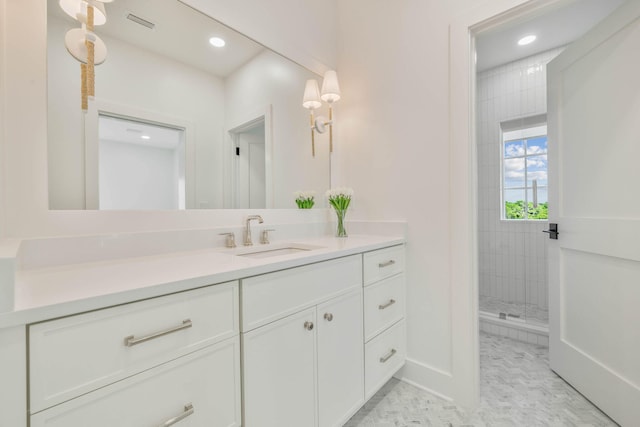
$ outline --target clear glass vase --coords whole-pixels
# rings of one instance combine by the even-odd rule
[[[345,219],[346,213],[346,209],[344,210],[335,209],[335,210],[337,217],[337,226],[336,237],[348,237],[346,230],[344,221]]]

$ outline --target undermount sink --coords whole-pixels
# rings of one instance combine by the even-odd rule
[[[277,256],[287,255],[311,251],[324,248],[322,246],[308,245],[304,244],[290,243],[289,244],[269,245],[263,247],[244,249],[235,255],[250,258],[265,258]]]

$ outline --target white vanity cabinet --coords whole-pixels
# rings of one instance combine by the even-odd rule
[[[35,324],[29,325],[29,408],[32,426],[107,426],[172,425],[165,423],[190,417],[193,426],[240,426],[239,282],[231,282]]]
[[[243,311],[243,369],[244,419],[246,427],[293,426],[340,426],[363,404],[364,396],[362,285],[362,272],[361,255],[356,255],[242,280]]]
[[[26,354],[26,362],[15,364],[17,375],[9,376],[10,386],[1,390],[5,396],[26,384],[25,390],[0,408],[16,407],[0,420],[17,419],[16,427],[27,425],[34,427],[135,427],[139,426],[248,427],[340,427],[403,366],[405,359],[405,312],[404,245],[384,246],[379,242],[351,249],[341,240],[340,252],[311,263],[303,258],[275,260],[271,268],[262,264],[236,272],[231,276],[213,276],[235,281],[193,288],[161,296],[150,295],[145,299],[123,298],[82,313],[82,303],[55,318],[45,314],[0,335],[3,342],[16,341],[10,351],[13,356]],[[139,297],[141,288],[130,289]]]

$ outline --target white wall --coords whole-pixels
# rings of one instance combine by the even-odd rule
[[[500,187],[501,149],[500,123],[546,113],[546,64],[563,49],[555,49],[550,51],[484,71],[477,76],[478,176],[478,197],[479,205],[478,220],[479,242],[479,283],[480,295],[506,302],[528,303],[545,310],[548,306],[548,289],[546,269],[548,236],[540,232],[547,228],[548,221],[501,221]]]
[[[178,209],[178,183],[179,177],[177,156],[179,151],[168,149],[116,141],[102,140],[100,144],[100,166],[99,171],[100,193],[100,209],[140,209],[155,210]]]
[[[3,167],[0,173],[0,239],[7,235],[5,216],[5,192],[4,188],[5,182],[5,174]],[[0,101],[0,168],[5,162],[5,156],[4,152],[6,127],[5,126],[5,101]],[[6,73],[4,72],[5,68],[5,55],[0,55],[0,100],[4,100],[7,96],[5,90],[6,80],[5,82]],[[0,25],[0,47],[5,46],[5,25]],[[0,2],[0,17],[6,16],[6,13],[4,3]]]
[[[271,191],[274,206],[296,207],[293,194],[296,191],[315,190],[318,207],[326,206],[323,193],[330,187],[330,164],[328,134],[316,135],[316,156],[312,157],[310,132],[308,127],[309,119],[309,112],[301,106],[306,79],[315,78],[321,83],[320,77],[270,51],[264,51],[235,72],[225,80],[225,90],[226,104],[225,125],[228,130],[240,125],[271,106],[272,122],[271,144],[273,148],[267,154],[270,158],[273,179]],[[255,106],[263,106],[256,112]],[[292,122],[300,125],[293,126]]]
[[[340,115],[340,170],[343,180],[356,190],[352,219],[404,219],[408,220],[407,272],[408,362],[403,374],[406,379],[456,400],[465,406],[477,403],[477,321],[472,318],[477,308],[474,304],[474,209],[470,137],[469,104],[471,81],[469,74],[471,66],[469,27],[524,2],[515,0],[428,2],[420,0],[381,1],[353,0],[338,3],[339,35],[338,67],[343,93]]]
[[[224,113],[224,84],[222,80],[210,74],[113,38],[103,37],[109,52],[107,60],[96,68],[96,99],[175,119],[180,122],[189,122],[195,135],[190,141],[194,141],[195,165],[187,165],[189,179],[195,179],[195,203],[206,202],[210,208],[221,208],[223,197],[223,163],[222,148]],[[83,209],[85,205],[85,170],[83,120],[80,105],[80,74],[79,63],[67,52],[63,42],[65,33],[70,27],[66,21],[51,17],[48,22],[48,109],[49,113],[48,130],[50,208],[55,209]]]
[[[448,75],[447,10],[424,1],[374,2],[363,0],[344,2],[339,4],[340,34],[339,69],[344,103],[341,107],[340,135],[345,182],[355,190],[351,219],[404,219],[408,221],[409,241],[407,255],[407,314],[408,356],[432,375],[427,385],[450,396],[450,389],[443,390],[440,385],[451,380],[451,308],[449,304],[449,187],[448,183],[449,167],[447,88]],[[361,17],[365,8],[367,19]]]

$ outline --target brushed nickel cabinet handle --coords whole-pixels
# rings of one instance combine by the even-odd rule
[[[307,321],[304,323],[304,327],[305,329],[310,331],[313,330],[314,325],[313,322]]]
[[[151,340],[182,330],[193,327],[191,319],[183,320],[182,324],[178,326],[162,331],[145,336],[140,338],[136,338],[132,335],[125,338],[124,341],[125,346],[130,347]]]
[[[184,410],[181,414],[166,421],[158,426],[159,427],[168,427],[173,425],[188,417],[194,413],[194,409],[192,404],[190,403],[184,406]]]
[[[395,264],[395,260],[389,260],[385,262],[382,262],[378,264],[379,268],[384,268]]]
[[[325,319],[330,322],[333,320],[333,314],[331,313],[325,313],[324,315],[324,319]]]
[[[392,349],[388,354],[384,356],[379,359],[380,363],[386,363],[390,358],[394,356],[397,352],[395,349]]]
[[[379,310],[383,310],[387,308],[396,303],[396,300],[392,299],[390,299],[386,304],[382,304],[378,306]]]

